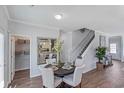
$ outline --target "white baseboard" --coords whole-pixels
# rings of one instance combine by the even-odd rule
[[[4,88],[8,88],[8,87],[11,82],[7,82],[7,83],[4,87]]]
[[[1,81],[0,84],[0,88],[4,88],[4,81]]]
[[[19,69],[15,69],[15,71],[26,70],[27,69],[31,69],[29,68],[21,68]]]
[[[37,76],[41,76],[41,73],[36,73],[38,74],[31,75],[30,78],[37,77]]]
[[[86,73],[94,69],[96,69],[96,66],[89,69],[87,69],[82,73]]]

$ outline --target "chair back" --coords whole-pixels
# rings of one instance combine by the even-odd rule
[[[75,62],[75,66],[77,67],[82,66],[84,61],[82,60],[84,59],[77,58]]]
[[[83,72],[85,65],[81,65],[83,66],[76,67],[74,72],[73,81],[76,86],[80,84],[81,82]]]
[[[52,59],[53,54],[51,52],[49,55],[49,59]]]
[[[43,86],[47,87],[48,88],[54,88],[54,76],[53,69],[51,68],[43,68],[42,70],[42,74]]]

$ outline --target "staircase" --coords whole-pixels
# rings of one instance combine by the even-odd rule
[[[81,35],[82,33],[82,36],[80,40],[81,41],[77,43],[76,46],[73,47],[71,53],[71,62],[73,62],[77,59],[75,58],[83,58],[81,57],[82,55],[85,51],[94,38],[95,36],[95,31],[87,29],[88,28],[84,28],[77,31],[81,31],[80,32]],[[73,43],[73,40],[72,41]],[[79,40],[78,39],[78,41],[79,41]],[[78,33],[79,33],[79,32],[78,32]]]

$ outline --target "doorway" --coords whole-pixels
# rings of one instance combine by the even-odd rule
[[[3,88],[4,86],[4,35],[0,33],[0,88]]]
[[[112,59],[121,61],[121,55],[123,51],[122,52],[122,48],[121,44],[122,46],[121,41],[122,40],[121,36],[113,36],[109,38],[109,46],[110,52],[112,56]]]
[[[29,79],[30,77],[30,38],[23,36],[11,36],[11,81],[15,79],[16,77],[16,79],[22,77],[23,75],[22,76],[19,74],[17,73],[22,72],[22,74],[26,72],[25,76],[26,75]]]

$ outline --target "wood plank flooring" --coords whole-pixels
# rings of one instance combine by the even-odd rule
[[[21,71],[17,71],[15,74],[14,80],[12,82],[11,87],[14,88],[42,88],[42,80],[41,76],[36,77],[32,78],[29,77],[30,71],[31,70],[23,70]]]
[[[81,87],[84,88],[124,88],[124,63],[117,61],[113,61],[113,66],[108,67],[106,68],[102,71],[93,70],[87,73],[83,74],[82,79]],[[40,76],[33,78],[30,79],[29,76],[29,70],[24,70],[26,71],[19,71],[15,73],[15,76],[13,81],[12,82],[11,86],[17,88],[42,88],[43,84],[42,86],[42,77]]]

